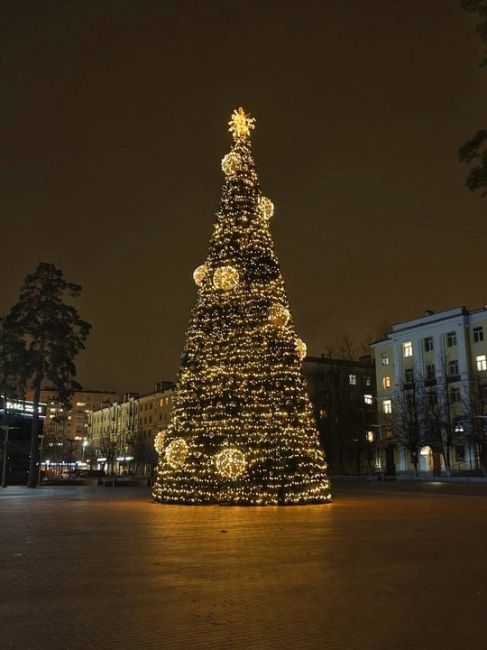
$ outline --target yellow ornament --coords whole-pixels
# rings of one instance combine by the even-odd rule
[[[232,134],[235,141],[240,138],[247,139],[250,135],[250,131],[255,128],[255,118],[251,117],[251,115],[246,113],[242,107],[233,111],[229,125],[229,130]]]
[[[216,457],[216,464],[218,472],[220,473],[222,477],[231,479],[236,478],[245,472],[247,464],[244,454],[239,450],[235,448],[224,448]]]
[[[288,322],[290,318],[290,313],[288,309],[279,303],[275,303],[270,306],[268,314],[269,321],[274,325],[279,326],[285,326]]]
[[[207,269],[206,265],[204,264],[196,268],[193,274],[193,278],[197,286],[201,286],[203,282],[206,275]]]
[[[299,338],[297,338],[295,342],[295,348],[299,359],[302,360],[306,357],[307,351],[307,347],[303,340]]]
[[[222,169],[226,176],[232,176],[236,174],[241,164],[241,160],[239,155],[235,152],[231,151],[223,157],[222,162]]]
[[[213,279],[213,284],[215,288],[225,291],[229,291],[235,289],[239,282],[239,274],[237,270],[233,267],[229,266],[225,266],[217,269],[214,274]]]
[[[175,438],[167,447],[165,453],[165,457],[168,464],[174,469],[178,469],[184,465],[188,452],[189,447],[186,441],[182,438]]]
[[[258,200],[258,208],[260,213],[265,219],[269,219],[273,216],[274,210],[274,205],[272,201],[268,198],[264,196],[260,196]]]
[[[164,448],[165,438],[166,434],[165,431],[161,430],[156,435],[154,441],[154,447],[159,456],[163,454]]]

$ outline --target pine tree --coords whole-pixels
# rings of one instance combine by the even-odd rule
[[[198,296],[189,327],[174,397],[170,425],[156,440],[159,462],[153,494],[155,500],[167,503],[211,503],[259,505],[317,503],[329,501],[331,497],[324,456],[321,448],[301,368],[307,347],[296,335],[269,227],[274,208],[272,202],[261,193],[251,149],[250,134],[256,121],[241,109],[234,111],[229,125],[234,141],[230,152],[223,158],[222,167],[225,177],[220,204],[206,262],[194,272]]]

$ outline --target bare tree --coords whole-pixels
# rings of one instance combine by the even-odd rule
[[[420,450],[424,446],[427,439],[425,416],[427,407],[426,402],[427,398],[424,381],[414,381],[410,383],[401,382],[395,394],[394,404],[393,427],[395,437],[401,446],[409,452],[410,458],[414,468],[415,476],[419,475],[418,467]]]

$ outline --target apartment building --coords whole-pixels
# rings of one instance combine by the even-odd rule
[[[125,395],[122,401],[112,403],[90,413],[88,429],[89,440],[92,451],[92,463],[98,468],[110,473],[122,474],[128,472],[149,475],[158,458],[154,448],[154,439],[157,433],[168,425],[172,400],[172,382],[159,382],[155,387],[154,392],[145,395],[131,394]]]
[[[102,405],[118,400],[118,394],[113,391],[83,390],[74,392],[70,399],[72,405],[68,408],[58,400],[56,390],[46,389],[41,391],[40,401],[46,404],[46,418],[44,424],[44,433],[45,437],[43,447],[44,454],[54,463],[63,461],[68,462],[84,459],[87,450],[88,434],[88,423],[90,411],[99,409]],[[33,400],[33,391],[28,391],[26,395],[28,400]]]
[[[419,471],[438,475],[444,473],[474,471],[480,467],[485,451],[482,443],[487,402],[487,307],[469,311],[463,306],[437,313],[427,311],[422,317],[394,325],[385,338],[372,344],[375,357],[379,423],[385,464],[387,473]]]
[[[303,371],[308,383],[309,393],[320,434],[321,442],[326,454],[330,475],[370,474],[377,472],[377,435],[376,388],[374,363],[372,357],[364,357],[358,360],[329,358],[324,355],[320,357],[306,357],[303,362]]]

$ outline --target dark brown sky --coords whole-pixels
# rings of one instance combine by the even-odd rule
[[[478,69],[481,52],[472,17],[460,8],[460,0],[420,0],[218,1],[83,0],[8,1],[3,5],[1,44],[5,79],[1,98],[2,229],[8,243],[2,247],[0,313],[15,301],[23,278],[40,261],[54,262],[85,289],[77,307],[94,326],[86,353],[79,359],[80,379],[85,387],[148,390],[156,380],[174,378],[195,293],[192,271],[204,258],[222,183],[220,160],[231,144],[225,125],[233,108],[242,105],[257,117],[254,146],[263,191],[276,203],[273,230],[295,320],[313,355],[345,329],[357,338],[374,335],[381,320],[398,321],[431,309],[486,304],[487,201],[469,194],[463,185],[465,170],[457,161],[457,148],[475,129],[487,126],[487,72]]]

